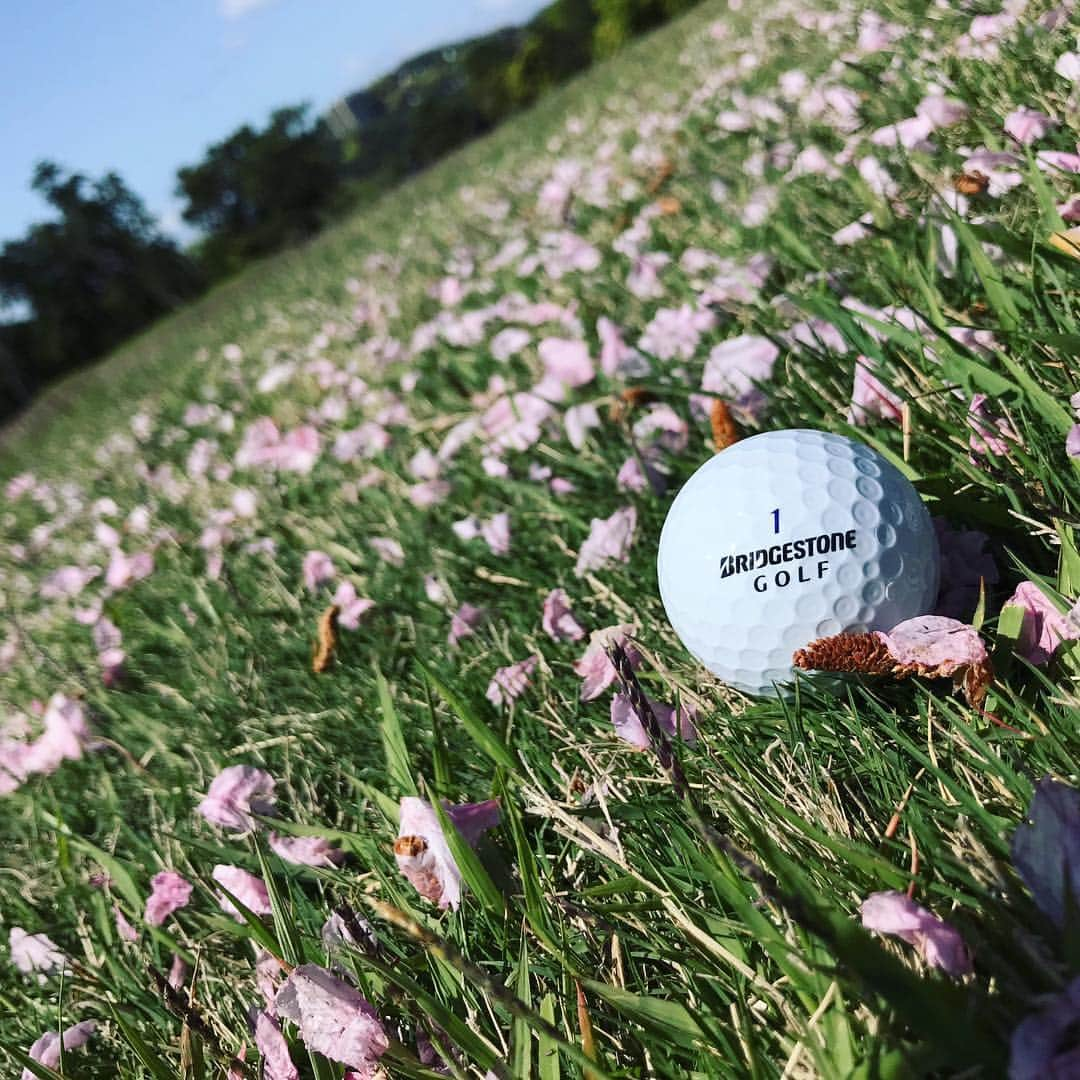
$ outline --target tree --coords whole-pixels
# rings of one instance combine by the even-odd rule
[[[329,209],[338,201],[343,174],[342,149],[322,120],[309,121],[307,105],[277,109],[261,131],[245,124],[222,141],[211,146],[202,162],[179,170],[177,191],[187,202],[181,216],[205,234],[196,249],[210,275],[217,277],[234,271],[249,260],[310,236],[324,223]]]
[[[591,0],[554,0],[527,24],[523,43],[507,70],[506,83],[509,95],[516,107],[530,104],[551,88],[564,82],[591,63],[592,38],[596,19]]]
[[[93,359],[199,291],[202,282],[194,266],[158,229],[140,199],[112,171],[95,182],[48,161],[37,164],[31,186],[57,211],[58,219],[31,226],[23,238],[5,243],[0,250],[0,301],[28,307],[31,317],[5,332],[2,353],[8,390],[15,399],[58,374]]]
[[[693,7],[700,0],[594,0],[597,21],[594,32],[594,51],[597,57],[607,57],[618,51],[634,37],[656,27]]]

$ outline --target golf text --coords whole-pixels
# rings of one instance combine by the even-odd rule
[[[840,551],[853,550],[856,546],[856,530],[850,529],[845,532],[822,533],[818,535],[754,550],[749,552],[727,555],[721,559],[721,578],[778,566]],[[828,562],[819,562],[817,577],[823,576]],[[805,567],[800,567],[798,580],[809,581],[810,577],[804,576]],[[783,570],[786,579],[784,585],[791,579]]]

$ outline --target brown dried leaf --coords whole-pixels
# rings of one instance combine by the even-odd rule
[[[329,667],[334,655],[338,641],[337,626],[337,618],[340,613],[340,607],[335,604],[329,606],[320,616],[317,627],[318,637],[312,660],[312,670],[316,673],[324,673]]]
[[[722,398],[714,398],[710,410],[710,422],[714,447],[717,452],[726,449],[742,438],[740,430],[734,419],[727,403]]]

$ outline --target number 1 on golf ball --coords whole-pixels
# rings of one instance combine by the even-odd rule
[[[810,430],[784,430],[757,435],[728,447],[697,470],[674,499],[661,534],[658,557],[659,591],[669,620],[686,647],[721,680],[746,693],[771,696],[793,679],[791,655],[814,639],[847,631],[885,630],[933,608],[938,584],[938,548],[928,512],[914,487],[894,466],[866,445],[841,436]]]

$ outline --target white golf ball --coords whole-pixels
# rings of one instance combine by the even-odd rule
[[[815,639],[839,633],[889,629],[904,620],[931,611],[937,595],[939,555],[934,531],[926,507],[909,481],[877,452],[853,439],[812,430],[783,430],[750,437],[722,451],[697,470],[674,499],[661,534],[658,556],[659,587],[668,619],[688,650],[722,681],[748,694],[774,696],[793,680],[792,654]]]

